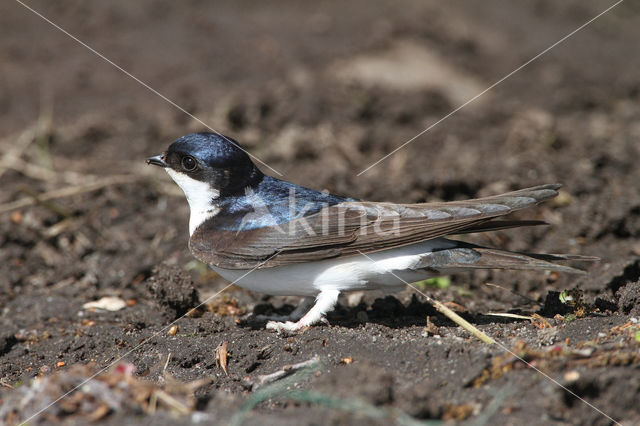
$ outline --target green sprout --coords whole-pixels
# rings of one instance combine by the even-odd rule
[[[436,277],[427,279],[413,283],[415,284],[413,285],[421,289],[425,289],[429,287],[440,289],[446,289],[451,285],[451,281],[449,277],[444,276],[442,277]]]
[[[559,296],[559,299],[562,304],[565,304],[572,303],[574,300],[573,296],[567,291],[565,290],[566,291],[562,291]]]

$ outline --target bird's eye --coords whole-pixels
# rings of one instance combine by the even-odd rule
[[[184,158],[183,156],[181,163],[184,170],[188,171],[192,171],[196,169],[197,165],[197,163],[195,159],[191,156],[185,156]]]

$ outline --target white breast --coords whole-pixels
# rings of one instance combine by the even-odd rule
[[[182,173],[177,172],[169,168],[164,168],[167,172],[183,191],[186,197],[190,207],[190,212],[189,231],[191,236],[196,228],[206,220],[214,216],[219,212],[219,208],[212,202],[220,196],[219,191],[215,190],[207,183],[196,180]]]
[[[432,276],[426,271],[413,269],[416,264],[435,249],[451,248],[456,245],[447,239],[439,238],[407,246],[364,255],[359,254],[343,258],[253,270],[234,270],[211,267],[222,277],[246,289],[273,295],[316,296],[321,290],[332,289],[343,291],[384,289],[391,291],[405,287],[405,281],[410,283]]]

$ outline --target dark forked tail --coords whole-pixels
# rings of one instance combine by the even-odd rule
[[[545,270],[576,274],[583,274],[587,271],[555,263],[557,261],[600,261],[597,257],[563,254],[541,254],[521,253],[479,246],[460,242],[459,247],[437,251],[425,256],[418,268],[423,268],[438,273],[451,273],[474,269],[502,269],[525,270]]]

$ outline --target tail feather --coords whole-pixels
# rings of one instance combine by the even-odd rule
[[[501,269],[524,270],[545,270],[576,274],[585,274],[587,271],[551,262],[564,260],[595,261],[600,260],[594,257],[565,254],[534,254],[513,252],[461,243],[460,247],[437,251],[424,256],[418,267],[439,273],[450,273],[473,269]]]
[[[594,256],[590,256],[567,254],[545,254],[523,253],[519,253],[521,254],[532,257],[534,258],[551,262],[554,261],[580,261],[595,262],[600,261],[600,258]]]
[[[550,260],[566,260],[559,257],[550,257],[547,255],[540,255],[524,253],[517,253],[489,248],[480,247],[472,249],[481,254],[476,264],[478,268],[499,269],[534,270],[545,270],[576,274],[585,274],[586,271],[564,265],[554,263]]]

